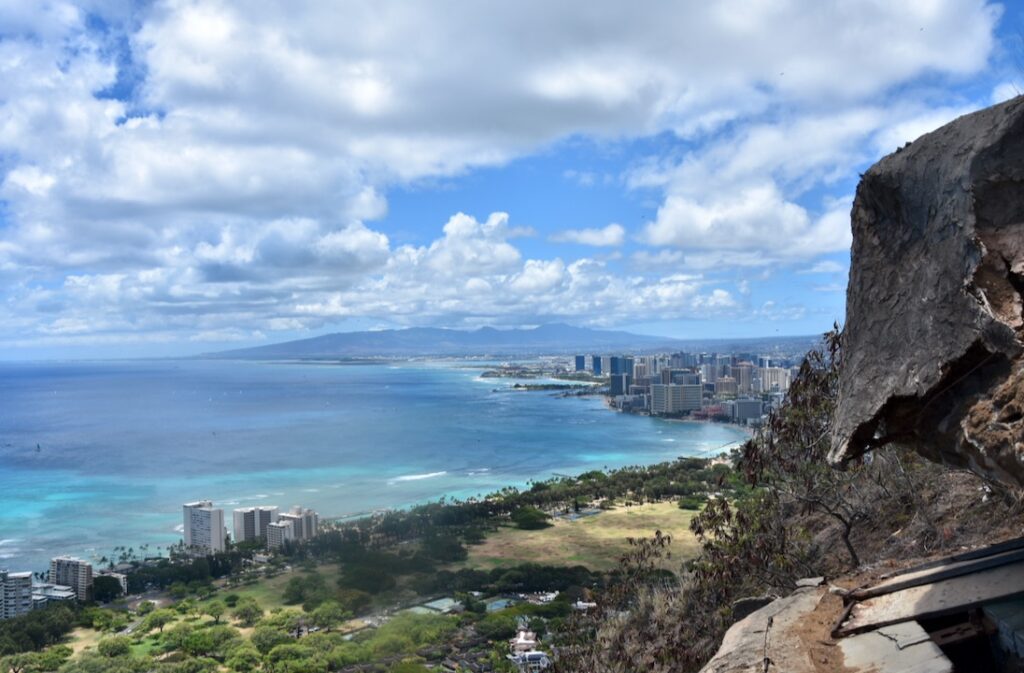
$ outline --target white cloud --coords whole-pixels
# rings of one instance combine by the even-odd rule
[[[147,4],[56,1],[0,3],[0,194],[4,207],[0,246],[0,341],[30,343],[31,338],[162,341],[182,334],[201,339],[311,328],[340,315],[408,323],[533,320],[550,315],[611,322],[658,312],[665,317],[735,311],[734,297],[698,274],[724,266],[759,269],[778,261],[806,260],[849,245],[849,199],[807,199],[814,187],[829,193],[855,166],[966,109],[963,102],[932,104],[891,92],[921,76],[960,77],[977,74],[991,54],[1000,7],[975,0],[829,5],[809,13],[801,3],[666,3],[638,12],[629,5],[570,2],[385,4],[372,0],[310,6],[298,13],[290,3],[165,0]],[[580,137],[615,141],[663,133],[686,139],[685,146],[637,162],[626,184],[659,192],[661,208],[642,234],[658,250],[632,254],[634,276],[617,269],[612,258],[565,260],[511,243],[532,230],[508,225],[508,216],[497,212],[482,222],[460,212],[436,235],[436,222],[424,223],[430,244],[396,246],[373,221],[386,217],[388,189],[549,150],[562,139]],[[625,246],[623,226],[562,231],[561,239],[594,246]],[[582,185],[598,183],[598,172],[565,174]],[[663,276],[684,267],[697,276]]]
[[[847,249],[850,244],[848,217],[842,210],[831,211],[815,221],[804,208],[785,200],[774,182],[750,185],[737,193],[718,194],[701,201],[683,194],[670,194],[659,210],[656,219],[645,227],[643,238],[652,245],[704,250],[741,252],[766,251],[769,256],[783,257],[802,256]]]
[[[554,235],[551,240],[557,242],[568,242],[597,247],[619,247],[625,242],[625,230],[620,224],[612,223],[601,229],[593,228],[567,230]]]
[[[538,260],[528,260],[525,264],[523,270],[510,279],[509,284],[512,289],[519,293],[531,295],[550,291],[562,284],[566,277],[566,271],[564,263],[559,258],[550,261]]]

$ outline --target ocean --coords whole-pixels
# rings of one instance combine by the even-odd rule
[[[230,527],[231,508],[258,505],[313,507],[324,517],[341,517],[450,497],[469,497],[561,474],[657,462],[689,455],[707,455],[746,438],[744,431],[727,425],[673,422],[611,412],[600,397],[560,397],[550,392],[511,391],[515,380],[479,377],[486,365],[446,362],[359,365],[186,360],[0,364],[0,568],[41,571],[56,554],[71,554],[95,560],[122,546],[153,555],[181,539],[181,503],[206,498],[225,508],[225,523]]]

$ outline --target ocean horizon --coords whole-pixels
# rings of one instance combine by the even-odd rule
[[[447,498],[468,498],[558,475],[671,460],[680,456],[711,455],[747,438],[745,431],[732,425],[675,422],[609,411],[601,397],[561,397],[549,391],[513,391],[517,379],[479,377],[489,363],[436,361],[345,364],[186,360],[141,360],[137,361],[0,363],[0,569],[43,570],[53,555],[70,554],[96,561],[122,546],[153,555],[181,539],[181,503],[207,498],[225,509],[225,522],[230,528],[231,508],[260,505],[313,507],[325,518],[341,518]]]

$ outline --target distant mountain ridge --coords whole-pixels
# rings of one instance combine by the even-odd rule
[[[756,342],[756,340],[712,340],[694,341],[636,334],[624,331],[598,330],[556,323],[528,329],[499,330],[492,327],[484,327],[474,330],[460,330],[441,328],[414,328],[338,333],[262,346],[204,354],[206,358],[277,360],[286,359],[332,359],[343,358],[488,355],[501,356],[582,353],[636,350],[640,351],[677,350],[689,346],[719,343]],[[782,338],[806,341],[812,337]]]

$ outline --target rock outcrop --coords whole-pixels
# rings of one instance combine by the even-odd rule
[[[726,633],[718,653],[702,668],[700,673],[761,673],[778,671],[788,673],[813,673],[815,669],[811,656],[800,639],[792,635],[790,631],[816,609],[824,591],[814,587],[801,587],[788,596],[773,601],[734,624]]]
[[[1004,103],[960,118],[879,161],[861,178],[852,212],[853,242],[837,418],[832,441],[832,460],[845,461],[886,443],[908,444],[930,459],[969,469],[989,479],[1024,488],[1024,382],[1022,294],[1024,290],[1024,96]]]

